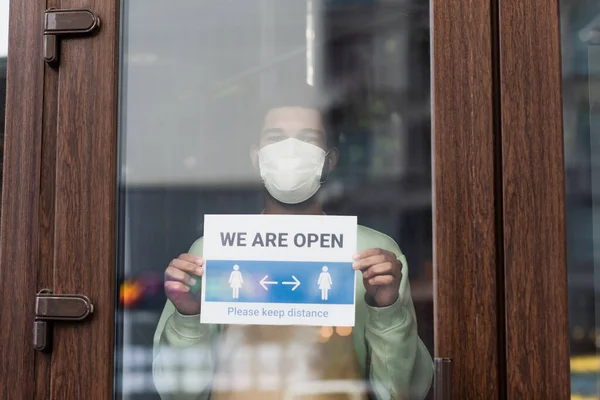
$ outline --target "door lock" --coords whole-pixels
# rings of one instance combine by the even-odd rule
[[[49,289],[44,289],[36,295],[35,315],[34,326],[34,348],[39,351],[47,350],[50,346],[50,336],[51,330],[49,324],[55,321],[82,321],[89,317],[94,311],[94,307],[89,298],[83,295],[73,294],[62,295],[54,294]]]
[[[44,25],[44,57],[46,62],[52,66],[57,66],[59,62],[59,41],[61,37],[68,37],[87,36],[92,34],[100,27],[100,19],[92,11],[85,9],[50,9],[45,12]]]

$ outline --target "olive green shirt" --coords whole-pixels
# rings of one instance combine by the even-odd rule
[[[357,250],[380,248],[395,253],[402,264],[402,278],[397,302],[387,307],[371,307],[365,301],[365,291],[361,274],[357,274],[356,318],[352,338],[360,369],[364,378],[368,377],[369,382],[378,400],[407,398],[412,399],[424,399],[430,389],[433,375],[433,362],[427,348],[418,336],[416,316],[409,286],[407,262],[398,245],[387,235],[359,225],[357,235]],[[216,367],[218,341],[224,327],[218,325],[201,324],[199,316],[184,316],[176,310],[171,302],[167,301],[155,331],[153,347],[153,375],[155,386],[163,400],[209,400]],[[201,237],[191,247],[189,252],[202,257],[203,244]]]

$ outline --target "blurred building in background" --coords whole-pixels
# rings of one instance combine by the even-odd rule
[[[571,354],[572,384],[571,391],[575,398],[600,398],[600,366],[597,355],[600,344],[600,151],[600,110],[598,106],[600,97],[600,2],[594,1],[561,0],[561,24],[563,91],[563,111],[566,193],[567,249],[569,297],[569,319]]]

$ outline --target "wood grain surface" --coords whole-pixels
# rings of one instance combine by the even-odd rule
[[[42,128],[43,75],[42,36],[44,2],[21,0],[11,0],[10,5],[10,25],[7,76],[7,94],[4,175],[3,179],[0,258],[0,355],[0,399],[32,399],[35,395],[35,357],[33,343],[34,306],[38,269],[38,226],[41,140]]]
[[[91,321],[75,324],[57,324],[54,330],[54,340],[51,393],[51,399],[110,399],[113,393],[113,344],[115,309],[115,242],[117,139],[117,77],[118,1],[110,0],[94,1],[62,0],[61,8],[88,8],[101,18],[101,30],[93,37],[63,40],[58,80],[59,104],[57,116],[56,147],[54,258],[54,287],[56,293],[79,293],[88,296],[96,307]]]
[[[499,351],[497,309],[497,257],[494,170],[494,135],[492,31],[491,2],[478,0],[460,1],[433,0],[433,51],[434,189],[434,225],[435,299],[435,357],[451,357],[453,362],[451,399],[480,399],[491,400],[499,398]]]
[[[47,288],[53,290],[54,286],[54,239],[55,221],[54,217],[55,197],[55,180],[57,159],[56,148],[56,119],[58,108],[58,71],[46,65],[44,75],[43,102],[43,122],[40,182],[39,223],[39,265],[37,281],[38,290]],[[50,381],[52,361],[52,352],[36,352],[36,400],[46,400],[50,398]],[[60,0],[47,0],[47,7],[60,8]]]
[[[561,83],[561,67],[558,1],[536,0],[500,0],[500,58],[502,113],[502,137],[505,275],[507,392],[508,399],[569,399],[569,360],[567,298],[565,208]]]

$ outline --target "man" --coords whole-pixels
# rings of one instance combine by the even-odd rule
[[[418,336],[416,318],[410,292],[406,259],[395,242],[386,235],[359,225],[357,239],[358,251],[354,258],[353,267],[357,271],[356,324],[351,333],[333,327],[225,326],[200,324],[199,282],[204,272],[202,238],[198,239],[186,253],[171,261],[165,271],[165,289],[168,299],[155,333],[153,370],[155,383],[162,399],[285,399],[294,391],[322,391],[304,399],[335,399],[334,394],[323,394],[336,382],[345,382],[335,391],[350,389],[350,382],[361,380],[368,382],[368,389],[362,398],[391,399],[423,399],[429,391],[433,374],[432,357]],[[338,162],[337,137],[329,127],[327,110],[321,105],[311,88],[294,92],[294,98],[281,100],[268,107],[264,117],[258,144],[252,147],[251,158],[264,183],[266,196],[264,214],[323,215],[323,210],[318,200],[319,189]],[[166,381],[174,378],[166,356],[171,349],[187,350],[202,366],[191,372],[184,367],[181,372],[189,377],[180,386],[180,392],[171,394]],[[283,381],[264,383],[264,376],[281,376]],[[243,353],[247,349],[270,349],[270,353]],[[278,355],[285,348],[289,357],[282,361]],[[263,362],[264,354],[271,354],[269,361]],[[270,369],[272,374],[260,374]],[[255,378],[248,381],[249,374]]]

